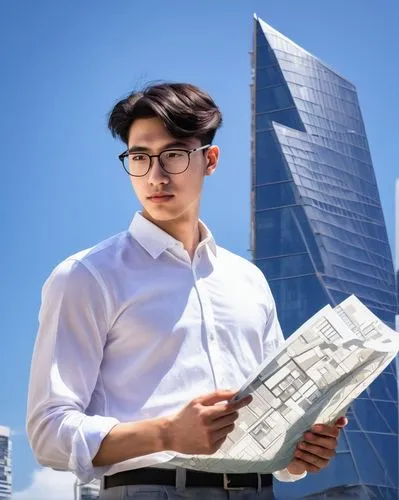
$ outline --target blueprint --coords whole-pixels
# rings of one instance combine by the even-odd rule
[[[210,456],[200,455],[184,459],[184,466],[198,470],[235,473],[252,472],[270,473],[285,468],[292,459],[297,443],[303,439],[303,434],[315,423],[333,424],[338,417],[345,414],[348,407],[392,361],[399,351],[399,336],[372,313],[355,296],[351,296],[333,309],[327,305],[300,327],[280,348],[272,359],[268,359],[251,375],[238,394],[238,399],[248,394],[253,396],[252,402],[241,410],[234,430],[217,453]]]

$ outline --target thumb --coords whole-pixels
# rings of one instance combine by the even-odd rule
[[[237,391],[227,390],[219,390],[214,392],[213,392],[200,397],[198,400],[200,403],[206,406],[211,406],[218,402],[227,401],[231,400],[237,393]]]
[[[348,419],[346,417],[342,416],[343,417],[339,417],[335,422],[335,426],[338,427],[342,428],[346,426],[348,423]]]

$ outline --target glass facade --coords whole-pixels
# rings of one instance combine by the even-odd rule
[[[266,275],[274,296],[282,328],[286,337],[328,302],[333,306],[353,293],[380,318],[394,329],[397,300],[393,262],[367,139],[357,95],[354,85],[260,19],[255,17],[254,30],[252,104],[252,244],[254,262]],[[396,366],[393,362],[378,379],[353,404],[348,415],[350,424],[340,440],[337,456],[325,470],[294,484],[275,483],[276,498],[340,498],[385,499],[398,498],[398,388]]]
[[[399,179],[397,177],[395,187],[395,258],[396,278],[396,282],[398,302],[399,302]],[[398,313],[396,317],[396,329],[399,333],[399,306],[398,308]]]
[[[12,461],[11,448],[10,430],[6,427],[0,426],[0,500],[11,500],[12,496]]]
[[[75,494],[74,496],[75,500],[99,500],[100,484],[100,480],[94,480],[88,483],[80,484],[76,479],[75,486]]]

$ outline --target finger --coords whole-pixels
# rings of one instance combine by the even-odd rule
[[[297,449],[295,453],[295,458],[297,458],[308,464],[315,466],[321,469],[327,466],[329,462],[329,460],[317,456],[302,450]]]
[[[224,404],[216,404],[207,410],[207,415],[210,421],[215,420],[219,418],[236,412],[242,408],[248,405],[252,399],[251,395],[241,400],[236,402],[231,402]]]
[[[316,434],[310,433],[312,432],[308,432],[304,434],[304,438],[306,442],[315,445],[332,450],[336,449],[338,444],[338,442],[336,438],[326,437],[320,436]]]
[[[347,423],[349,422],[347,418],[343,416],[344,417],[341,417],[336,420],[334,425],[337,427],[342,428],[349,424]]]
[[[294,459],[292,462],[294,465],[301,469],[305,468],[307,472],[319,472],[320,470],[320,468],[314,465],[308,463],[298,458],[294,458]]]
[[[219,390],[214,392],[206,394],[197,398],[196,397],[196,402],[206,406],[211,406],[217,403],[231,400],[237,393],[236,391],[226,390]]]
[[[212,443],[215,443],[224,438],[226,438],[227,435],[234,430],[234,424],[230,424],[230,425],[224,427],[212,433],[211,439]]]
[[[248,405],[253,399],[254,398],[250,395],[247,396],[237,401],[230,401],[228,404],[229,408],[234,409],[232,410],[236,411]]]
[[[321,436],[325,436],[329,437],[336,438],[339,436],[339,430],[338,428],[334,426],[330,426],[323,424],[315,424],[311,429],[313,433]]]
[[[298,446],[301,451],[304,451],[316,456],[317,457],[327,460],[330,460],[334,455],[335,457],[335,449],[331,448],[326,448],[321,446],[313,445],[315,444],[310,444],[306,442],[301,442]]]
[[[212,422],[211,429],[213,430],[217,430],[227,426],[235,422],[239,416],[238,412],[232,412],[232,413],[216,419]]]

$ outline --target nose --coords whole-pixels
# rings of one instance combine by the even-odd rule
[[[160,164],[159,159],[158,157],[153,157],[152,159],[152,163],[148,176],[148,183],[151,185],[155,186],[161,184],[165,184],[169,183],[169,178],[167,174],[163,169]]]

